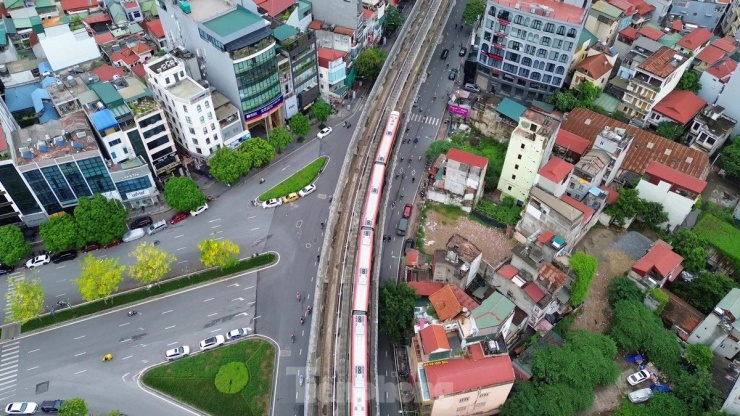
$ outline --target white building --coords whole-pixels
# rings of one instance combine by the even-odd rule
[[[665,211],[668,215],[668,221],[662,225],[670,230],[674,230],[678,226],[682,224],[696,203],[707,182],[693,177],[655,161],[651,161],[636,188],[641,198],[651,202],[656,202],[662,204]]]
[[[346,63],[347,53],[338,50],[325,48],[318,48],[318,61],[319,83],[320,93],[323,100],[329,103],[341,102],[346,96],[348,89],[344,82],[346,77]]]
[[[701,73],[700,82],[702,87],[697,94],[697,95],[708,103],[713,104],[717,101],[727,85],[732,75],[735,71],[738,64],[729,57],[725,57]]]
[[[716,354],[729,360],[733,360],[735,356],[740,350],[740,343],[737,342],[740,337],[740,320],[737,320],[736,316],[740,316],[740,289],[733,288],[717,305],[714,309],[694,330],[689,337],[688,344],[702,344],[706,345]]]
[[[488,162],[486,158],[453,148],[445,155],[440,155],[429,172],[433,172],[434,179],[428,189],[428,199],[439,203],[458,206],[466,212],[471,212],[473,207],[477,204],[484,191],[484,183]]]

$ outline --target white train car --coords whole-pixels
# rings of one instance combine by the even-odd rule
[[[369,228],[374,229],[376,224],[385,178],[386,167],[382,164],[374,164],[372,170],[370,180],[368,186],[367,195],[363,211],[363,216],[361,228]]]
[[[356,269],[354,285],[352,312],[358,312],[367,313],[368,309],[368,303],[370,292],[370,281],[373,258],[373,251],[374,231],[370,229],[362,229],[358,246],[359,247],[356,260]]]
[[[352,330],[352,348],[351,401],[350,416],[367,416],[369,412],[369,403],[368,399],[369,395],[368,360],[368,349],[367,316],[363,314],[356,314],[352,316],[353,321]]]
[[[380,144],[376,153],[376,157],[375,162],[378,163],[387,164],[390,157],[398,128],[400,124],[401,114],[397,111],[392,111],[386,124]]]

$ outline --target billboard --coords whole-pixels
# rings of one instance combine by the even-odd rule
[[[450,104],[448,107],[448,111],[452,114],[460,117],[467,118],[470,110],[469,106],[462,106],[454,105]]]

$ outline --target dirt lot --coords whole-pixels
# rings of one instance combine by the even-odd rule
[[[512,239],[508,239],[500,230],[484,226],[465,217],[451,218],[429,208],[426,213],[426,220],[423,226],[425,234],[423,252],[430,254],[439,249],[444,249],[447,242],[453,234],[458,234],[475,244],[482,252],[483,260],[494,266],[510,256],[510,251],[517,243]]]

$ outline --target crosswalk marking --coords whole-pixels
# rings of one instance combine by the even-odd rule
[[[0,352],[0,394],[4,394],[8,396],[3,398],[5,399],[15,396],[14,395],[16,385],[19,362],[19,341],[12,341],[2,346],[2,350]]]
[[[436,117],[432,117],[424,116],[423,115],[418,113],[413,113],[410,118],[410,121],[423,123],[433,125],[438,125],[441,121],[441,119]]]

